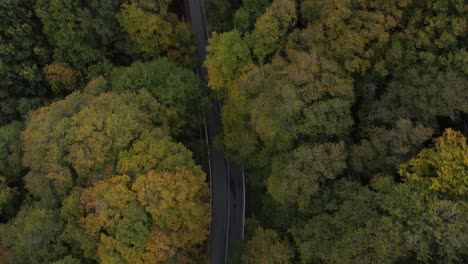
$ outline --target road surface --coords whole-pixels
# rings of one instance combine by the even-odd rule
[[[220,127],[221,119],[220,113],[221,109],[219,102],[214,101],[212,110],[206,113],[207,140],[209,147],[209,165],[211,200],[210,246],[210,262],[213,264],[219,264],[226,263],[231,252],[242,239],[244,230],[245,205],[244,201],[245,197],[245,190],[243,170],[226,160],[221,152],[217,151],[213,146],[213,140]],[[190,18],[196,39],[197,53],[197,67],[199,75],[202,79],[206,80],[207,70],[202,66],[207,54],[206,49],[209,37],[206,20],[204,13],[202,4],[200,0],[187,0],[190,13]]]

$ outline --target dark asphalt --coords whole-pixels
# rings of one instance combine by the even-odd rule
[[[214,101],[212,110],[206,113],[207,139],[209,145],[210,159],[210,173],[211,207],[210,240],[210,262],[213,264],[219,264],[226,263],[230,253],[239,244],[243,237],[244,225],[245,205],[244,201],[245,195],[245,190],[243,170],[226,160],[221,152],[214,149],[212,142],[220,126],[221,122],[220,106],[219,102]],[[207,54],[206,47],[208,44],[209,34],[207,28],[207,24],[202,5],[200,0],[188,0],[188,9],[189,7],[192,26],[196,38],[197,54],[197,68],[200,77],[206,80],[207,70],[202,66]]]

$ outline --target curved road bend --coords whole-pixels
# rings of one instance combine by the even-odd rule
[[[221,152],[217,151],[213,146],[212,141],[217,132],[221,122],[220,107],[219,102],[214,101],[212,110],[208,112],[206,117],[207,135],[207,139],[209,147],[209,151],[211,202],[210,245],[210,262],[213,264],[221,264],[227,262],[230,252],[239,244],[243,237],[244,226],[245,206],[244,200],[245,196],[245,190],[243,170],[226,160]],[[206,24],[206,19],[201,0],[187,0],[193,31],[196,38],[197,54],[197,66],[198,72],[201,78],[206,80],[207,70],[202,66],[207,54],[206,47],[208,44],[209,35]]]

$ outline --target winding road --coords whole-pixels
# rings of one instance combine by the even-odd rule
[[[221,125],[221,104],[217,101],[213,101],[213,109],[207,113],[205,117],[206,131],[206,138],[209,149],[209,165],[211,204],[210,243],[210,263],[215,264],[227,263],[227,261],[234,248],[239,244],[243,237],[244,230],[245,208],[245,190],[244,171],[224,158],[223,154],[214,148],[213,144],[213,140]],[[209,34],[207,28],[207,24],[201,0],[187,0],[193,31],[196,38],[197,54],[197,68],[200,79],[206,80],[207,76],[207,70],[202,66],[207,54],[206,47],[208,44]]]

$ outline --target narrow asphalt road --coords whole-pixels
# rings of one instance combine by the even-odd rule
[[[209,146],[209,153],[211,201],[210,245],[210,262],[213,264],[219,264],[226,263],[233,249],[239,244],[243,237],[244,228],[245,206],[245,193],[244,174],[242,169],[226,160],[221,152],[215,149],[213,145],[213,140],[221,124],[221,107],[219,101],[213,101],[213,109],[206,114],[207,139]],[[207,70],[202,66],[207,54],[206,47],[208,44],[209,34],[207,28],[207,24],[201,0],[187,0],[193,31],[196,38],[197,54],[197,67],[200,78],[206,80],[207,76]]]

